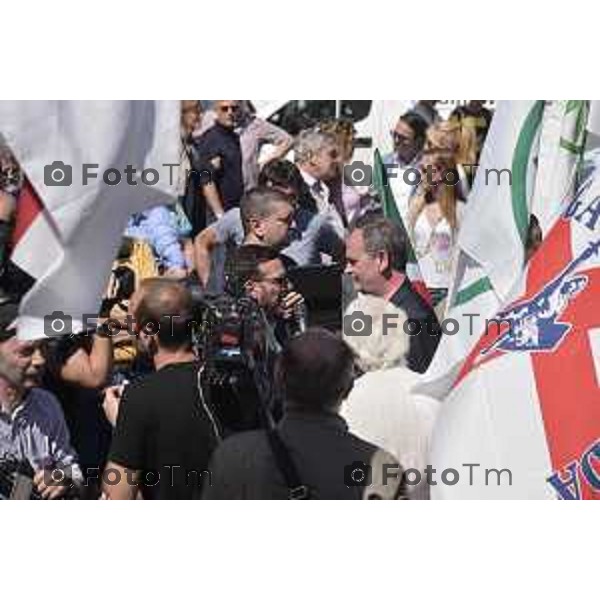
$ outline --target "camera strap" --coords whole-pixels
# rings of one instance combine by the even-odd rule
[[[266,430],[267,438],[279,470],[283,476],[289,492],[288,500],[306,500],[311,499],[311,492],[309,487],[303,484],[289,451],[275,428],[269,425]]]

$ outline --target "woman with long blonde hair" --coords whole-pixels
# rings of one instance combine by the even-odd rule
[[[458,192],[465,201],[473,181],[474,173],[474,168],[478,159],[478,146],[476,132],[472,127],[465,125],[457,119],[450,120],[434,124],[427,131],[425,150],[434,151],[445,156],[454,163],[453,167],[457,170],[459,177],[459,183]]]
[[[423,277],[436,306],[445,298],[450,282],[453,255],[464,205],[459,199],[457,163],[451,146],[445,144],[436,148],[430,147],[424,151],[421,162],[421,182],[409,205],[408,222],[408,231],[411,238]],[[433,138],[439,142],[442,138]]]

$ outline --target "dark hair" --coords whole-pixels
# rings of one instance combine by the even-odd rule
[[[411,128],[414,133],[414,142],[418,152],[421,152],[424,146],[426,138],[426,133],[428,126],[427,122],[417,113],[412,111],[409,111],[403,115],[398,119],[402,121]]]
[[[284,159],[280,159],[269,162],[264,166],[259,175],[258,182],[259,186],[263,186],[271,188],[291,188],[294,192],[296,200],[299,206],[313,212],[317,211],[316,204],[297,166],[293,163]]]
[[[145,329],[149,332],[156,332],[156,338],[163,349],[176,350],[191,345],[191,324],[193,317],[193,303],[191,293],[184,285],[179,282],[167,279],[152,278],[143,282],[143,293],[135,314],[136,321],[138,328]]]
[[[18,316],[19,305],[16,303],[10,302],[0,306],[0,343],[8,340],[16,335],[16,329],[11,326]]]
[[[259,186],[272,187],[280,186],[293,188],[295,191],[299,191],[302,186],[303,180],[299,170],[295,164],[290,161],[284,159],[280,159],[269,162],[265,165],[259,174],[258,181]]]
[[[525,252],[526,260],[530,258],[540,245],[543,239],[543,233],[536,215],[532,213],[530,216],[526,238],[525,243]]]
[[[354,353],[344,340],[325,329],[314,327],[291,340],[284,349],[279,359],[277,369],[278,379],[281,386],[285,404],[311,410],[335,409],[351,390],[354,376]]]
[[[231,282],[236,286],[238,290],[246,283],[250,281],[255,281],[260,279],[260,272],[259,268],[261,264],[281,258],[279,252],[275,249],[271,247],[251,244],[241,246],[234,251],[231,262],[231,275],[235,281]]]
[[[373,256],[381,252],[386,252],[392,269],[403,272],[405,271],[407,260],[407,237],[401,226],[397,225],[394,221],[379,214],[375,213],[367,213],[356,220],[351,231],[358,230],[362,230],[365,248],[368,254]]]
[[[273,203],[282,202],[289,204],[293,203],[287,195],[276,189],[267,187],[260,187],[251,190],[243,196],[240,202],[240,214],[245,233],[248,234],[250,219],[265,218],[271,214]]]

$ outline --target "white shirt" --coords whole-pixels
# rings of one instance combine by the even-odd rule
[[[329,202],[330,190],[326,184],[303,170],[299,169],[301,175],[316,203],[318,213],[324,217],[330,227],[341,239],[345,239],[345,229],[342,218],[335,207]],[[320,260],[323,264],[330,264],[335,258],[327,253],[321,253]]]
[[[4,455],[29,462],[34,470],[59,467],[69,469],[71,478],[78,481],[82,479],[77,457],[70,443],[69,433],[61,407],[55,396],[49,392],[40,388],[32,388],[27,394],[22,403],[15,408],[10,415],[0,412],[0,457]]]
[[[427,465],[430,437],[440,403],[430,398],[411,393],[411,389],[419,381],[420,375],[404,367],[397,367],[386,370],[369,372],[358,378],[349,396],[342,405],[341,416],[347,421],[350,432],[378,446],[398,458],[404,470],[417,469],[422,472]],[[421,498],[429,496],[424,475],[420,486],[408,486],[410,498]]]
[[[452,264],[457,235],[457,232],[453,232],[448,221],[444,217],[432,226],[426,214],[426,208],[419,214],[411,236],[421,272],[427,288],[449,288],[452,274]],[[457,202],[457,221],[459,226],[464,206],[461,202]]]
[[[299,169],[301,175],[316,203],[319,212],[322,212],[329,207],[329,201],[330,191],[327,185],[323,182],[317,179],[308,173],[301,169]]]

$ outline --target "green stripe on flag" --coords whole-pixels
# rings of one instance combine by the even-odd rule
[[[373,185],[381,201],[384,216],[390,219],[396,223],[402,228],[407,244],[407,261],[417,263],[415,252],[398,209],[393,193],[388,180],[386,169],[381,157],[380,150],[376,148],[374,152],[373,177]]]
[[[541,124],[544,108],[544,101],[538,100],[534,104],[526,118],[516,143],[512,164],[513,181],[511,186],[512,206],[515,223],[523,244],[526,242],[529,220],[529,210],[527,198],[527,173],[533,145]]]
[[[483,277],[458,292],[452,305],[454,307],[467,303],[477,296],[485,292],[492,290],[492,286],[488,277]]]

